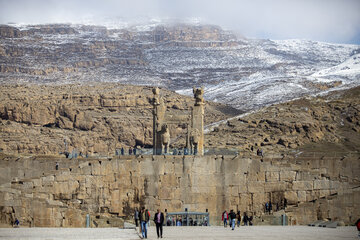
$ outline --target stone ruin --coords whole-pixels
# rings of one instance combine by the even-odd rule
[[[203,96],[204,92],[204,88],[195,88],[194,86],[193,91],[195,101],[194,105],[191,109],[191,115],[172,115],[166,113],[166,107],[162,98],[159,94],[160,92],[159,88],[153,88],[153,92],[154,96],[152,101],[153,107],[153,155],[169,154],[169,146],[171,137],[169,129],[169,124],[185,124],[187,129],[186,138],[185,154],[196,155],[204,155],[204,102]]]

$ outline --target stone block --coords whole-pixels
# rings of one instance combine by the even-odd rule
[[[13,200],[14,198],[14,194],[12,194],[8,192],[4,192],[2,195],[2,199],[5,201]]]
[[[264,187],[264,183],[260,182],[250,182],[249,180],[248,185],[248,191],[251,193],[256,193],[263,192],[265,191]]]
[[[104,184],[109,183],[111,183],[115,181],[115,178],[114,173],[109,172],[109,173],[103,176],[103,178],[98,182],[103,182]]]
[[[182,163],[176,162],[175,161],[174,168],[174,174],[177,176],[179,176],[183,174],[183,167]]]
[[[1,205],[7,207],[5,206],[13,207],[17,207],[22,206],[22,202],[21,199],[10,199],[8,200],[3,202]]]
[[[75,181],[70,181],[66,182],[54,182],[54,188],[53,190],[55,199],[70,199],[72,198],[72,194],[76,192],[79,187],[79,182]]]
[[[286,181],[291,182],[296,180],[296,177],[297,173],[298,172],[289,170],[287,171],[280,171],[280,181]]]
[[[306,202],[307,198],[306,199],[307,194],[306,196],[306,191],[297,191],[298,201],[301,202]]]
[[[265,172],[260,171],[258,172],[248,172],[248,174],[247,175],[243,174],[241,175],[245,177],[246,177],[248,181],[265,181],[266,178],[265,173]]]
[[[330,190],[320,190],[319,193],[320,193],[319,197],[322,198],[330,195]]]
[[[248,192],[248,188],[246,183],[243,183],[239,185],[238,188],[238,193],[247,193]]]
[[[290,204],[296,204],[298,201],[298,196],[296,191],[286,191],[284,195],[284,196],[287,200],[287,203]]]
[[[330,180],[314,180],[314,188],[315,190],[319,190],[322,189],[320,190],[330,189]]]
[[[123,209],[123,207],[121,199],[120,190],[114,190],[110,193],[111,195],[110,203],[111,201],[111,203],[109,211],[113,213],[121,213]]]
[[[103,175],[101,171],[102,165],[100,165],[99,161],[95,162],[96,161],[92,162],[91,169],[91,174],[95,176]]]
[[[54,226],[53,222],[54,224],[52,213],[52,208],[46,207],[44,203],[41,203],[37,201],[34,201],[32,205],[33,221],[34,227],[49,227]]]
[[[338,181],[330,181],[329,185],[330,183],[330,189],[335,190],[339,189],[341,187],[341,183]]]
[[[59,182],[64,181],[68,181],[70,178],[70,172],[65,171],[58,175],[56,175],[56,181]]]
[[[35,194],[31,193],[29,194],[24,194],[25,198],[27,198],[32,199],[34,195]]]
[[[32,182],[33,182],[33,186],[36,187],[40,187],[42,184],[41,179],[33,179]]]
[[[55,179],[54,176],[50,175],[51,176],[41,177],[42,185],[45,186],[51,185],[51,187]]]
[[[263,206],[263,205],[268,199],[266,194],[264,193],[254,193],[252,197],[253,203],[255,205],[259,206],[259,205]]]
[[[174,176],[175,170],[175,162],[171,161],[166,161],[164,162],[163,163],[164,164],[159,164],[158,169],[158,173],[161,174],[165,174],[163,173],[169,174],[173,174]],[[161,163],[163,162],[159,162]]]
[[[225,174],[224,179],[225,177],[225,182],[223,183],[227,186],[234,185],[238,185],[246,181],[244,180],[246,179],[244,175],[240,173],[241,174],[235,173],[227,173],[229,174]],[[209,180],[207,181],[210,181],[209,177],[211,176],[207,175],[206,175]]]
[[[274,172],[270,172],[269,171],[265,172],[265,181],[268,182],[278,182],[280,179],[280,173],[278,171]]]
[[[178,185],[177,177],[173,174],[165,174],[167,175],[162,175],[158,176],[160,177],[159,181],[160,180],[162,188],[163,187],[177,187]]]
[[[24,181],[22,187],[22,189],[26,190],[31,189],[33,189],[33,182],[31,181]]]
[[[46,193],[40,193],[37,192],[33,193],[33,197],[35,198],[44,199],[50,198],[49,197],[50,194]]]
[[[239,195],[239,190],[238,186],[232,186],[230,192],[231,190],[231,196],[234,197],[238,197]]]
[[[114,170],[112,165],[110,161],[106,160],[102,161],[102,162],[100,170],[100,174],[104,176],[111,176],[109,175],[113,176]]]
[[[265,182],[264,185],[265,192],[272,192],[285,191],[289,189],[288,184],[289,186],[289,183],[283,182]]]
[[[314,190],[313,189],[313,181],[294,181],[292,184],[292,189],[298,191]]]
[[[154,167],[154,163],[150,160],[146,159],[140,163],[140,174],[144,176],[154,176],[155,174]],[[158,173],[159,172],[156,172],[156,176]]]
[[[61,207],[65,205],[60,201],[53,200],[47,199],[46,198],[46,203],[52,207]]]
[[[80,210],[74,209],[69,209],[67,210],[66,210],[64,215],[63,226],[61,227],[78,227],[76,228],[85,227],[86,225],[86,214],[82,213]]]
[[[248,209],[248,208],[251,204],[252,200],[252,195],[250,194],[240,194],[239,199],[239,208],[242,212]]]
[[[81,170],[81,174],[84,175],[91,175],[92,174],[92,170],[91,166],[85,165],[87,166],[82,167]]]
[[[174,198],[174,195],[173,188],[165,187],[161,187],[159,190],[159,199],[161,199],[170,200]]]
[[[319,175],[312,172],[304,171],[303,171],[299,171],[296,176],[296,181],[312,181]]]

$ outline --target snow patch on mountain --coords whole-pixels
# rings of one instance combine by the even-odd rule
[[[359,78],[360,72],[360,54],[355,54],[340,64],[326,69],[321,70],[311,75],[313,77],[317,77],[322,78],[330,76],[346,77],[355,78]]]

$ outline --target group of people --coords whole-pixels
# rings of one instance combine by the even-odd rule
[[[279,211],[281,209],[285,209],[287,206],[287,199],[285,198],[283,199],[281,199],[279,203],[278,201],[274,206],[274,211]],[[270,215],[273,210],[273,205],[271,201],[267,202],[266,202],[264,206],[264,213],[268,213]]]
[[[241,222],[242,219],[243,223],[244,226],[253,225],[252,221],[254,217],[250,216],[250,218],[245,211],[243,217],[242,218],[241,214],[239,210],[236,214],[233,210],[230,210],[229,214],[226,210],[222,213],[222,220],[225,228],[226,226],[227,228],[227,223],[234,231],[235,225],[240,228]]]
[[[142,236],[142,238],[147,238],[147,230],[150,218],[150,214],[147,208],[146,210],[143,206],[140,211],[139,213],[136,207],[135,212],[135,221],[136,227],[138,227],[140,222],[140,228]],[[158,239],[163,237],[163,232],[164,214],[159,210],[161,209],[157,209],[157,212],[155,213],[153,221],[155,222]]]
[[[115,151],[115,155],[125,155],[125,150],[123,147],[120,149],[116,149]],[[128,150],[128,155],[137,155],[137,148],[131,148],[131,146]]]
[[[272,205],[271,201],[267,202],[265,204],[265,212],[269,214],[270,216],[272,209]]]

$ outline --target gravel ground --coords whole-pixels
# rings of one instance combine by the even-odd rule
[[[335,229],[301,226],[289,226],[285,227],[279,226],[258,226],[244,227],[236,228],[233,232],[230,228],[226,228],[214,226],[215,227],[164,227],[163,239],[205,239],[209,240],[214,239],[243,239],[288,240],[308,240],[312,239],[321,240],[338,240],[345,239],[349,240],[360,239],[356,227],[339,227]],[[133,229],[103,228],[93,228],[89,229],[83,228],[20,228],[16,229],[6,228],[0,229],[0,239],[27,239],[32,240],[37,239],[42,240],[69,239],[125,239],[129,240],[134,239],[140,239],[139,234]],[[150,227],[148,233],[148,239],[157,239],[156,231],[155,227]]]

